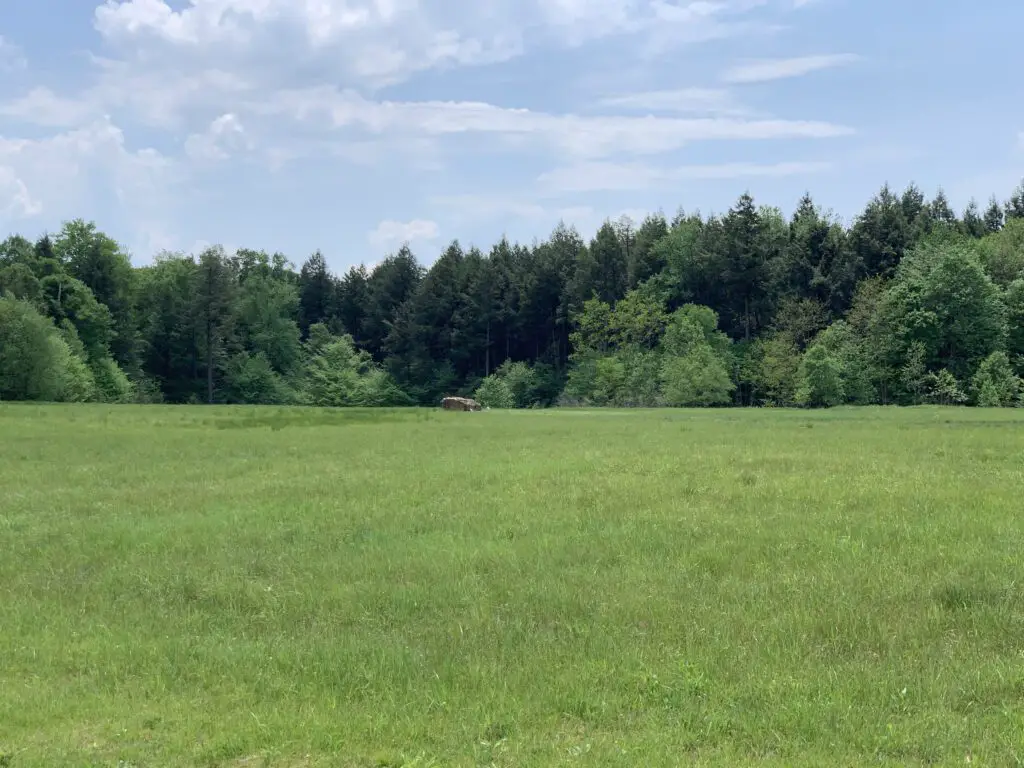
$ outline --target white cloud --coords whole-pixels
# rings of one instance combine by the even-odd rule
[[[251,148],[252,145],[239,118],[234,113],[225,113],[212,121],[206,131],[189,135],[185,142],[185,152],[191,158],[197,160],[219,161],[228,159],[234,150]]]
[[[682,88],[635,93],[603,98],[597,103],[606,107],[615,107],[627,110],[658,112],[741,116],[749,115],[750,111],[738,103],[730,92],[722,89],[694,88]]]
[[[831,165],[820,162],[785,162],[770,164],[738,163],[699,165],[689,165],[665,168],[636,163],[593,162],[564,167],[543,173],[537,180],[544,194],[557,194],[602,191],[637,191],[685,180],[716,179],[728,179],[750,177],[777,177],[817,173],[827,170]]]
[[[42,206],[40,202],[32,197],[25,183],[17,176],[12,168],[0,166],[0,210],[0,222],[7,220],[17,220],[34,216],[42,212]]]
[[[746,120],[731,118],[698,118],[602,116],[559,115],[519,108],[505,108],[482,102],[372,102],[353,92],[324,87],[278,94],[277,98],[251,105],[251,109],[269,114],[286,114],[298,120],[321,124],[326,119],[334,128],[359,128],[373,134],[447,136],[481,133],[536,139],[560,151],[583,157],[595,158],[622,153],[653,154],[674,150],[692,142],[712,140],[754,140],[839,137],[852,134],[851,128],[826,122],[782,119]]]
[[[754,83],[802,76],[816,71],[850,64],[860,60],[859,56],[852,54],[832,54],[830,55],[813,55],[782,59],[769,59],[750,62],[736,66],[726,71],[721,78],[725,81],[732,83]]]
[[[305,63],[319,59],[367,84],[384,85],[399,81],[413,73],[442,65],[469,65],[491,63],[518,55],[522,51],[520,37],[503,25],[478,23],[494,16],[463,0],[458,17],[464,29],[443,23],[416,0],[190,0],[182,10],[174,10],[163,0],[108,0],[94,11],[95,28],[111,43],[129,47],[157,43],[179,52],[186,51],[209,60],[259,63],[269,46],[298,50],[295,59]]]
[[[174,162],[152,149],[129,150],[122,130],[105,117],[75,129],[38,139],[16,139],[0,137],[0,167],[7,168],[4,193],[12,189],[21,214],[47,212],[49,225],[58,225],[61,219],[82,215],[88,217],[95,214],[95,197],[112,195],[134,226],[130,246],[149,237],[149,232],[163,226],[171,196],[167,194],[178,179]]]
[[[415,3],[386,0],[369,0],[353,4],[346,0],[188,0],[188,5],[180,10],[174,10],[163,0],[107,0],[94,11],[95,25],[102,34],[111,37],[127,37],[148,33],[173,43],[190,45],[235,42],[251,37],[254,25],[281,22],[298,24],[311,40],[326,40],[337,34],[387,25],[401,12],[415,7]]]
[[[186,134],[185,152],[192,161],[223,159],[240,146],[251,150],[258,135],[261,155],[273,170],[316,151],[357,163],[400,156],[419,170],[442,168],[443,139],[480,134],[504,151],[546,150],[587,159],[607,158],[620,154],[651,155],[707,140],[740,141],[838,137],[853,133],[849,127],[814,120],[756,119],[724,90],[689,88],[608,97],[597,105],[613,114],[556,114],[473,101],[380,101],[364,96],[367,88],[403,79],[413,72],[443,66],[479,64],[520,55],[528,41],[541,39],[556,46],[618,34],[667,35],[674,40],[698,39],[765,0],[491,0],[291,0],[106,0],[94,10],[94,25],[118,57],[92,59],[99,73],[94,85],[67,99],[41,88],[0,107],[0,113],[48,126],[73,127],[108,114],[127,115],[148,125]],[[216,126],[225,115],[231,115],[232,125]]]
[[[243,154],[263,159],[271,171],[282,172],[291,161],[401,166],[404,172],[441,172],[454,156],[460,163],[493,162],[500,173],[504,153],[579,164],[544,176],[549,193],[561,184],[586,184],[580,169],[590,169],[590,190],[630,176],[660,184],[680,170],[645,176],[637,168],[596,162],[648,158],[697,142],[821,139],[851,135],[850,127],[809,119],[764,118],[741,106],[727,89],[693,87],[609,95],[585,109],[572,105],[563,113],[471,100],[398,101],[375,98],[374,90],[422,72],[500,62],[543,48],[563,49],[600,41],[594,51],[627,49],[626,66],[649,73],[650,61],[669,48],[765,27],[761,14],[748,13],[766,0],[335,0],[94,0],[93,24],[103,47],[90,61],[94,78],[72,91],[56,92],[40,85],[1,105],[0,117],[53,130],[55,135],[0,139],[4,190],[21,212],[41,208],[49,216],[88,215],[91,210],[109,210],[108,191],[119,198],[124,209],[115,212],[141,231],[123,234],[148,247],[172,242],[173,218],[166,209],[186,196],[168,193],[206,163],[230,161]],[[539,225],[554,216],[589,220],[598,214],[584,206],[547,206],[524,190],[522,198],[485,200],[489,189],[504,182],[494,177],[460,207],[462,216],[522,217]],[[435,213],[397,209],[396,220],[381,221],[367,238],[377,249],[411,241],[430,242],[451,219]],[[133,145],[118,128],[141,124],[181,155],[174,159]],[[12,55],[21,53],[0,38],[0,65]],[[615,167],[633,168],[616,178]]]
[[[237,72],[217,65],[191,66],[187,57],[167,61],[94,59],[98,72],[97,84],[82,95],[83,99],[99,103],[109,108],[128,110],[134,118],[151,125],[163,128],[177,128],[201,115],[206,118],[226,112],[225,105],[246,98],[256,98],[267,86],[254,80],[244,66]]]
[[[70,127],[80,125],[88,120],[100,117],[97,105],[85,100],[69,99],[58,95],[44,87],[37,87],[32,89],[25,95],[12,101],[0,103],[0,116],[11,118],[36,125],[50,127]]]
[[[432,196],[428,202],[446,210],[447,218],[460,222],[513,218],[523,220],[538,221],[563,218],[568,222],[578,218],[592,218],[595,212],[588,206],[571,206],[553,207],[542,205],[534,201],[512,196],[477,194],[457,194]]]
[[[184,53],[207,66],[246,63],[245,71],[266,68],[267,50],[295,51],[283,69],[306,67],[312,63],[333,69],[333,74],[370,88],[398,82],[415,73],[440,67],[483,65],[519,57],[533,44],[572,47],[613,35],[646,35],[645,44],[637,47],[638,54],[721,37],[752,28],[739,17],[767,0],[722,0],[718,2],[669,0],[440,0],[107,0],[94,11],[94,25],[107,42],[126,51],[142,51],[150,62]]]
[[[381,221],[375,229],[369,233],[368,240],[374,248],[383,251],[406,243],[429,242],[435,240],[439,235],[439,227],[435,221],[420,219],[415,219],[407,222],[388,220]]]

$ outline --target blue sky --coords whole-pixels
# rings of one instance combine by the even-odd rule
[[[861,0],[81,0],[3,0],[0,4],[0,231],[36,235],[76,216],[94,220],[144,264],[161,249],[194,251],[209,243],[279,250],[298,263],[319,247],[336,270],[378,260],[407,241],[426,264],[453,238],[486,248],[503,235],[530,243],[563,219],[589,238],[604,218],[676,210],[724,211],[744,189],[788,214],[805,189],[824,207],[849,220],[885,180],[899,188],[914,180],[929,196],[941,185],[958,209],[971,198],[1006,197],[1024,174],[1024,112],[1016,56],[1024,13],[1020,0],[985,0],[979,3]]]

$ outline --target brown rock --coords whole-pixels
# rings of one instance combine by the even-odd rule
[[[444,397],[441,402],[441,407],[446,410],[471,411],[478,411],[482,410],[482,406],[476,401],[470,398],[456,397]]]

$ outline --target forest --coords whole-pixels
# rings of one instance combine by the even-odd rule
[[[930,200],[913,184],[901,193],[884,185],[848,226],[804,195],[790,218],[744,194],[722,215],[679,212],[605,222],[589,242],[565,222],[529,246],[503,239],[486,251],[454,241],[427,267],[405,246],[372,268],[358,266],[334,275],[319,250],[297,267],[285,254],[211,247],[199,254],[163,253],[136,267],[122,246],[93,223],[75,219],[34,239],[14,233],[0,244],[0,399],[75,402],[306,404],[316,406],[436,405],[443,395],[469,395],[491,408],[566,406],[831,406],[853,404],[1020,406],[1024,388],[1024,181],[1002,204],[995,195],[983,211],[974,200],[958,215],[941,190]]]

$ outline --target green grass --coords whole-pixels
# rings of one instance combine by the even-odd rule
[[[1024,758],[1024,412],[957,409],[841,409],[833,411],[569,411],[457,413],[240,408],[44,406],[0,405],[0,766],[382,766],[965,765],[1015,765]]]

